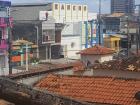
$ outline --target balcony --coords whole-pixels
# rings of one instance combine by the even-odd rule
[[[8,46],[7,41],[5,39],[1,39],[0,42],[0,49],[6,49]]]

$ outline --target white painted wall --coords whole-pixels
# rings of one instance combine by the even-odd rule
[[[66,52],[68,52],[66,53],[68,54],[64,53],[64,56],[68,56],[68,58],[74,59],[78,59],[81,57],[75,53],[79,52],[81,49],[81,22],[76,22],[74,23],[69,23],[65,25],[64,29],[63,29],[61,34],[62,36],[61,41],[61,45],[66,47],[62,50]]]
[[[49,13],[49,16],[53,16],[53,17],[56,21],[56,23],[65,23],[74,22],[87,21],[93,19],[97,19],[97,13],[94,13],[88,12],[88,6],[86,5],[78,4],[80,5],[76,4],[72,4],[68,3],[70,4],[66,3],[68,4],[64,3],[52,3],[52,9],[51,11],[42,12],[39,14],[40,20],[43,20],[45,16],[46,15],[42,15],[45,14],[47,12]],[[67,6],[70,5],[70,10],[68,10]],[[81,6],[81,10],[79,10],[79,6]],[[62,6],[64,6],[64,9],[62,9]],[[57,9],[56,7],[57,4]],[[74,9],[75,6],[75,11]]]
[[[82,8],[83,14],[82,18],[83,16],[83,21],[89,20],[88,19],[88,6],[87,5],[83,5]]]
[[[83,19],[83,10],[82,5],[77,5],[78,9],[77,10],[78,18],[77,16],[78,20],[78,21],[82,21]],[[81,9],[82,10],[79,10],[79,6]]]
[[[78,7],[76,5],[72,5],[72,18],[73,22],[77,22],[78,13],[77,10],[78,12]]]
[[[66,11],[66,7],[65,3],[60,4],[60,8],[59,6],[60,10],[60,21],[59,19],[60,23],[65,23],[66,19],[66,13],[65,9]]]
[[[63,52],[64,51],[63,53],[65,54],[63,55],[71,59],[78,59],[81,57],[75,53],[79,52],[81,49],[81,47],[80,36],[70,36],[72,37],[68,36],[70,37],[65,36],[67,37],[62,37],[61,41],[61,45],[64,46]]]
[[[60,22],[57,20],[60,20],[60,7],[59,3],[53,3],[52,8],[52,15],[56,21],[56,22]],[[56,6],[57,4],[58,8],[56,10]]]
[[[72,20],[72,5],[70,4],[66,4],[66,10],[65,8],[66,14],[66,22],[71,22]],[[70,9],[68,9],[68,6],[70,6]],[[61,11],[60,10],[60,12],[61,12]]]
[[[113,55],[111,54],[107,55],[102,55],[101,58],[101,62],[113,60]]]
[[[81,5],[66,3],[68,4],[62,3],[52,3],[52,11],[48,11],[49,15],[49,16],[53,16],[54,20],[55,18],[56,23],[63,23],[76,22],[83,21],[87,21],[88,17],[88,9],[87,5]],[[45,16],[45,15],[43,15],[43,12],[39,14],[41,18],[39,19],[42,20],[43,20],[43,19]],[[79,10],[79,6],[81,6],[81,10]],[[75,5],[75,11],[73,8]],[[86,10],[84,10],[84,7],[86,7]],[[64,6],[64,9],[61,7]],[[69,10],[68,7],[68,6],[70,6]],[[44,11],[44,13],[44,14],[46,13]],[[42,16],[44,17],[42,18]]]
[[[93,65],[97,59],[100,63],[101,62],[109,61],[113,59],[113,55],[111,54],[107,54],[109,55],[81,55],[81,59],[84,64],[85,64],[86,66],[88,61]]]

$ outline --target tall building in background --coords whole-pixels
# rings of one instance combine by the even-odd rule
[[[111,13],[134,13],[134,10],[135,0],[111,0]]]
[[[12,24],[13,20],[10,16],[10,12],[11,2],[6,0],[0,0],[0,75],[4,75],[5,73],[5,75],[9,72],[8,69],[8,64],[9,66],[8,61],[8,47],[9,43],[6,42],[8,42],[9,34],[8,34],[10,30],[11,27],[12,29]]]

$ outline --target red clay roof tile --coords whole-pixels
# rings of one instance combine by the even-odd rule
[[[104,46],[95,45],[94,47],[85,49],[86,50],[82,50],[82,51],[77,53],[77,54],[86,55],[100,55],[111,54],[115,53],[115,50],[113,50],[110,48],[102,47]]]
[[[104,77],[87,77],[69,76],[50,75],[47,76],[47,77],[42,80],[35,86],[43,89],[45,89],[44,88],[50,91],[52,91],[58,94],[70,97],[75,98],[79,100],[90,102],[104,103],[122,105],[137,105],[136,102],[139,103],[140,103],[140,101],[137,101],[134,97],[137,91],[138,92],[140,89],[140,80],[129,80],[119,79]],[[58,81],[53,81],[56,80]]]

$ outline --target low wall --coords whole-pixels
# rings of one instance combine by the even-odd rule
[[[78,101],[57,95],[52,93],[40,91],[38,90],[36,90],[29,86],[23,84],[19,84],[10,79],[5,78],[1,77],[0,78],[0,97],[2,97],[2,98],[14,103],[16,103],[16,105],[93,105],[95,104],[91,104]]]

